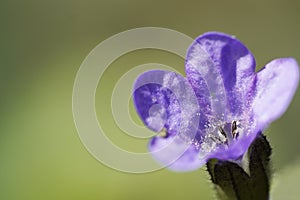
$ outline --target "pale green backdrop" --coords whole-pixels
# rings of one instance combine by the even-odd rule
[[[81,143],[76,131],[72,116],[72,89],[76,73],[83,60],[96,45],[107,38],[122,31],[133,28],[149,26],[170,28],[186,34],[193,38],[207,31],[221,31],[235,35],[247,45],[256,57],[258,67],[261,67],[272,59],[280,57],[295,57],[300,63],[300,2],[295,0],[239,1],[217,1],[151,1],[131,0],[93,1],[66,0],[58,1],[33,0],[15,1],[2,0],[0,8],[1,35],[0,108],[0,199],[6,200],[15,199],[73,199],[91,200],[102,199],[153,199],[157,200],[176,199],[213,199],[213,192],[205,168],[190,173],[176,173],[165,170],[141,175],[125,174],[108,168],[101,164],[90,155]],[[147,140],[137,141],[123,134],[114,123],[110,109],[110,95],[114,85],[122,73],[137,65],[149,62],[160,62],[174,67],[183,73],[183,60],[169,53],[155,50],[146,50],[133,52],[118,59],[107,71],[98,89],[96,99],[96,105],[99,119],[104,123],[104,128],[114,142],[129,150],[145,152]],[[298,91],[286,114],[272,125],[266,132],[273,148],[273,167],[276,172],[293,166],[300,157],[300,135],[299,120],[300,92]],[[290,179],[283,185],[287,188],[296,184]],[[294,189],[295,200],[298,195]],[[132,112],[133,118],[137,116]],[[294,169],[300,169],[297,165]]]

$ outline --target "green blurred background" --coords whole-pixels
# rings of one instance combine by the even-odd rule
[[[136,0],[84,1],[75,0],[51,1],[38,0],[14,1],[2,0],[0,8],[1,34],[0,111],[0,199],[143,199],[213,199],[214,193],[205,169],[187,173],[176,173],[165,170],[140,175],[126,174],[108,168],[100,163],[89,154],[80,141],[76,131],[72,116],[72,88],[77,71],[85,57],[98,43],[115,34],[132,28],[150,26],[170,28],[186,34],[193,38],[207,31],[220,31],[235,35],[246,44],[256,57],[258,67],[261,67],[271,60],[278,57],[295,57],[300,63],[300,2],[295,0],[279,1],[275,0],[259,1],[220,1],[140,1]],[[110,108],[110,96],[114,85],[120,76],[136,65],[151,62],[157,62],[172,66],[183,72],[183,60],[170,53],[154,50],[140,50],[123,56],[112,64],[101,79],[96,96],[98,117],[112,141],[128,150],[145,152],[147,141],[133,139],[123,134],[114,123]],[[274,170],[279,173],[287,167],[291,167],[300,158],[299,151],[299,120],[300,92],[298,91],[286,114],[272,125],[266,132],[274,150],[273,159]],[[287,180],[286,188],[296,183]],[[132,116],[137,119],[133,111]]]

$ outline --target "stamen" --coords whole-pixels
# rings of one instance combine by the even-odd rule
[[[237,121],[233,120],[231,124],[231,129],[232,137],[235,139],[237,139],[239,135],[237,123]]]
[[[215,136],[212,136],[210,137],[214,142],[219,143],[224,143],[219,137]],[[226,141],[225,143],[227,143],[227,138]]]
[[[167,131],[164,127],[160,132],[157,133],[158,138],[159,137],[166,138],[168,135]]]
[[[219,127],[219,131],[226,139],[227,137],[226,133],[222,127]]]
[[[223,141],[219,138],[218,137],[219,141],[221,141],[223,143],[228,144],[228,140],[227,135],[223,128],[221,127],[219,127],[219,132],[225,137],[225,141]]]
[[[224,144],[228,146],[234,139],[238,139],[241,130],[240,128],[239,121],[235,120],[234,120],[230,123],[231,122],[227,122],[217,126],[212,126],[218,129],[215,129],[211,132],[212,133],[207,135],[207,139],[211,140],[215,145],[219,145]]]

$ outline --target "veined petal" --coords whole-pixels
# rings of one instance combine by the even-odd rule
[[[194,145],[183,142],[181,138],[177,135],[173,135],[166,138],[156,137],[151,140],[149,144],[149,150],[154,158],[156,160],[164,166],[174,171],[188,171],[195,170],[199,168],[204,165],[206,161],[204,157],[200,160],[199,152]]]
[[[285,112],[293,97],[298,87],[299,79],[299,67],[297,63],[294,59],[290,58],[283,58],[274,60],[269,63],[261,70],[257,74],[254,81],[255,87],[255,92],[253,102],[253,107],[254,117],[260,124],[264,124],[264,128],[270,123],[278,118]]]
[[[187,78],[191,83],[198,96],[203,102],[202,107],[209,107],[206,114],[212,114],[216,118],[223,120],[225,115],[226,103],[226,96],[221,75],[220,70],[214,66],[214,62],[211,59],[209,55],[203,49],[201,45],[196,41],[191,46],[188,51],[186,63],[186,70]]]
[[[190,141],[194,138],[198,129],[200,114],[196,95],[188,81],[182,76],[173,72],[158,70],[155,70],[146,72],[139,76],[134,86],[134,101],[136,109],[145,124],[151,129],[158,132],[165,128],[169,134],[180,134],[182,138],[185,138]]]
[[[188,50],[186,64],[186,69],[187,77],[195,89],[197,94],[202,92],[197,92],[197,90],[205,88],[205,83],[208,89],[209,90],[204,92],[205,95],[209,94],[212,98],[211,103],[214,111],[218,114],[225,114],[226,110],[234,115],[238,115],[245,108],[243,108],[246,96],[246,89],[247,83],[254,73],[255,67],[255,60],[250,51],[239,41],[232,36],[223,33],[209,32],[197,38]]]
[[[177,102],[169,102],[171,93],[167,91],[161,91],[161,85],[157,84],[150,84],[148,83],[134,90],[134,101],[136,109],[141,118],[146,126],[152,130],[157,132],[164,128],[167,118],[167,108],[169,107],[169,103],[173,104],[177,104]],[[180,110],[174,111],[173,114],[180,113]]]

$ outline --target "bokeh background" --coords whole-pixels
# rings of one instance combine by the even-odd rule
[[[72,115],[72,91],[76,73],[87,54],[100,42],[113,35],[132,28],[149,26],[171,28],[194,38],[206,31],[221,31],[235,35],[247,45],[256,58],[258,67],[261,67],[271,60],[278,57],[295,57],[300,63],[300,2],[295,0],[237,1],[207,1],[156,1],[122,0],[102,1],[56,0],[52,1],[38,0],[14,1],[2,0],[0,8],[1,35],[0,108],[0,199],[81,199],[89,200],[110,199],[213,199],[214,193],[205,169],[186,173],[176,173],[164,170],[146,174],[137,175],[122,173],[111,169],[101,164],[89,154],[82,144],[76,131]],[[115,83],[124,73],[137,65],[150,62],[157,62],[172,66],[183,73],[184,60],[170,53],[156,50],[143,50],[130,53],[121,57],[110,66],[99,83],[96,98],[97,115],[110,139],[121,147],[134,151],[146,152],[147,140],[137,140],[125,135],[115,124],[110,107],[110,96]],[[272,125],[266,132],[273,148],[273,168],[276,173],[274,182],[280,186],[274,199],[298,199],[297,189],[292,190],[300,177],[300,148],[299,119],[300,91],[298,91],[286,114]],[[133,111],[132,116],[139,122]],[[288,198],[278,197],[289,194]],[[283,193],[289,190],[288,194]]]

